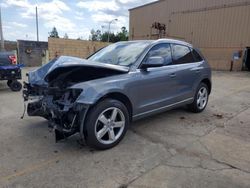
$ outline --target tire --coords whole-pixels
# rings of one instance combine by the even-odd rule
[[[22,84],[18,81],[12,81],[12,83],[10,85],[10,89],[15,92],[20,91],[22,88]]]
[[[7,84],[9,88],[10,86],[13,81],[14,80],[9,80],[8,79]]]
[[[192,102],[189,106],[188,104],[188,108],[191,112],[198,113],[202,112],[206,108],[208,101],[209,97],[209,93],[208,86],[204,83],[202,81],[198,87],[195,95],[193,103]]]
[[[129,114],[127,109],[125,105],[119,101],[112,99],[105,99],[97,104],[92,108],[90,110],[86,118],[85,129],[84,134],[87,145],[93,148],[100,150],[109,149],[115,146],[122,140],[126,133],[129,125]]]

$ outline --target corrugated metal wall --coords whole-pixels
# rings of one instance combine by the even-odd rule
[[[250,0],[174,0],[161,0],[161,1],[142,7],[130,10],[130,39],[149,39],[151,32],[151,25],[155,22],[165,23],[167,27],[167,36],[171,36],[182,39],[185,39],[189,41],[194,41],[199,46],[206,46],[213,47],[213,45],[222,47],[226,46],[239,47],[241,42],[243,46],[250,43],[249,31],[250,27],[250,8],[249,10]],[[247,39],[249,42],[245,43]],[[209,36],[206,40],[206,36]]]
[[[171,22],[169,25],[169,36],[179,36],[199,47],[241,47],[250,46],[250,3],[249,5],[245,5],[226,8],[214,9],[203,11],[181,13],[171,14]]]
[[[151,34],[157,31],[152,31],[151,27],[154,22],[158,22],[166,24],[166,37],[181,39],[193,43],[196,47],[200,47],[214,69],[223,70],[229,70],[232,57],[232,55],[235,51],[244,50],[245,47],[250,46],[250,0],[169,0],[162,0],[155,3],[130,10],[130,39],[134,40],[137,39],[145,39],[156,38]],[[241,59],[235,63],[235,70],[240,70],[242,64]],[[219,58],[218,54],[222,55]]]

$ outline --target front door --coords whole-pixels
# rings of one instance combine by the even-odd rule
[[[139,114],[152,111],[165,106],[172,104],[174,101],[174,96],[176,96],[176,90],[178,86],[176,84],[176,76],[175,69],[171,66],[172,62],[171,49],[170,44],[162,43],[164,44],[159,44],[153,47],[146,56],[145,60],[150,57],[154,57],[159,56],[164,58],[164,67],[149,68],[146,70],[138,70],[138,74],[139,80],[137,80],[137,89],[136,87],[137,95],[137,99],[136,103],[137,109],[135,109],[135,114]]]

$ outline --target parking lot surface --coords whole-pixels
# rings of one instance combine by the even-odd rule
[[[190,113],[183,108],[170,111],[135,122],[131,126],[123,141],[115,148],[104,151],[96,151],[84,145],[78,143],[79,135],[74,136],[63,142],[55,143],[53,132],[49,133],[46,120],[38,117],[26,117],[20,120],[23,110],[23,104],[21,93],[11,92],[4,82],[0,82],[0,187],[16,187],[20,188],[37,187],[104,187],[110,188],[115,187],[154,188],[193,188],[198,187],[223,188],[250,187],[250,72],[213,72],[213,89],[207,109],[203,113],[197,114]]]

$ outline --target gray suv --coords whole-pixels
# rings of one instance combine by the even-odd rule
[[[198,50],[193,48],[192,45],[181,41],[169,39],[139,41],[119,42],[105,47],[86,59],[63,56],[53,60],[39,69],[28,74],[28,83],[25,83],[25,88],[23,92],[24,100],[28,102],[27,113],[31,116],[40,116],[46,118],[49,123],[49,127],[55,129],[56,141],[66,138],[76,133],[80,133],[80,136],[85,139],[88,145],[97,149],[108,149],[118,144],[124,136],[128,128],[131,121],[185,105],[193,112],[202,112],[206,107],[211,89],[211,70],[207,62]]]

